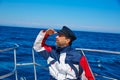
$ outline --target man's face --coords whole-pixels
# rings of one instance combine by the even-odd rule
[[[71,40],[67,38],[62,34],[58,34],[56,37],[56,42],[57,46],[62,47],[68,46],[70,41]]]

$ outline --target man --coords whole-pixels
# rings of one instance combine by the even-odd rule
[[[65,26],[63,26],[63,27],[60,31],[56,32],[55,30],[51,29],[45,30],[47,31],[42,30],[38,35],[34,44],[34,47],[32,47],[36,50],[35,51],[39,53],[46,59],[49,66],[49,71],[51,76],[51,80],[82,80],[80,79],[85,80],[94,80],[94,76],[93,76],[89,66],[85,57],[83,54],[71,48],[72,43],[76,38],[75,34],[72,31],[72,30]],[[48,37],[49,36],[53,34],[57,34],[55,33],[59,34],[56,37],[56,42],[57,46],[50,46],[45,44],[45,42]]]

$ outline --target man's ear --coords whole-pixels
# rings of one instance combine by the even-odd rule
[[[69,44],[71,41],[72,40],[68,38],[67,40],[66,38],[67,43]]]

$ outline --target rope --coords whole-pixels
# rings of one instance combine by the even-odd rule
[[[103,50],[91,49],[78,48],[76,48],[76,50],[80,50],[93,52],[101,52],[114,54],[120,54],[120,52],[114,51]]]
[[[18,44],[14,44],[14,47],[10,48],[5,48],[7,49],[0,50],[0,52],[4,52],[12,50],[19,47],[19,45]]]
[[[4,52],[9,51],[15,49],[13,48],[8,48],[6,49],[0,50],[0,52]]]
[[[48,71],[48,68],[45,67],[40,64],[35,63],[37,64],[36,65],[47,71]]]
[[[95,76],[99,76],[103,78],[105,78],[109,80],[119,80],[117,79],[105,76],[100,75],[96,73],[94,73]]]
[[[16,70],[16,68],[13,68],[15,69],[11,72],[4,75],[0,76],[0,79],[3,79],[8,77],[14,74]]]

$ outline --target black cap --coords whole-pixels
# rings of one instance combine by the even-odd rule
[[[73,41],[77,38],[76,37],[72,30],[67,27],[68,26],[63,26],[63,28],[57,32],[60,34],[62,34],[66,36],[66,37],[71,39],[71,41]]]

